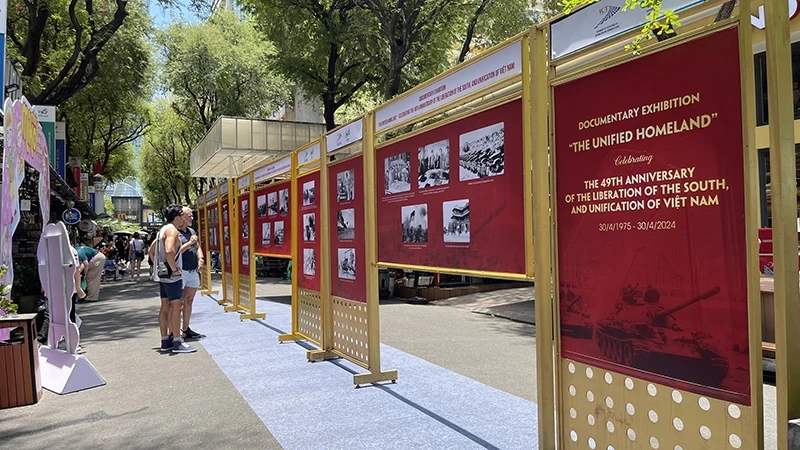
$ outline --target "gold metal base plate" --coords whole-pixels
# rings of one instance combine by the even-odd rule
[[[243,311],[243,308],[237,305],[228,305],[230,306],[225,306],[224,311],[227,312],[234,312]]]
[[[252,313],[248,314],[241,314],[239,318],[240,318],[241,321],[248,320],[259,319],[263,319],[267,316],[266,315],[265,313]]]
[[[291,333],[287,333],[289,334],[282,334],[278,336],[279,343],[280,342],[289,342],[305,340],[307,339],[297,334]]]
[[[309,362],[312,362],[337,359],[341,357],[332,351],[318,350],[308,350],[307,353],[307,358]]]
[[[398,370],[387,370],[389,371],[372,372],[364,374],[358,374],[354,375],[353,380],[357,389],[361,385],[390,381],[394,383],[398,377]]]

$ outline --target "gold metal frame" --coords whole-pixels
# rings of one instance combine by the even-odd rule
[[[535,237],[535,265],[539,274],[551,272],[553,276],[537,278],[536,299],[553,299],[549,302],[537,302],[537,363],[539,404],[556,404],[556,425],[548,411],[539,411],[539,448],[584,448],[587,444],[599,448],[611,443],[617,448],[643,448],[649,444],[654,448],[663,445],[670,448],[678,443],[696,448],[712,445],[716,448],[763,448],[763,402],[761,392],[760,298],[757,264],[758,251],[755,237],[757,233],[758,189],[757,163],[753,152],[755,127],[754,82],[749,7],[749,0],[741,0],[745,13],[713,24],[700,27],[666,41],[645,47],[639,55],[613,55],[563,74],[556,75],[555,67],[612,45],[607,42],[599,43],[573,55],[548,63],[548,23],[533,30],[532,69],[535,87],[534,130],[550,129],[547,134],[538,132],[532,137],[536,141],[534,155]],[[746,235],[754,237],[746,242],[750,357],[751,407],[735,405],[672,389],[672,403],[667,395],[657,394],[671,389],[561,358],[558,297],[554,287],[558,285],[558,270],[555,185],[556,168],[553,92],[555,86],[709,35],[732,26],[739,30],[740,67],[743,113],[743,146],[745,193]],[[700,409],[717,412],[712,415],[699,415],[691,409],[681,410],[679,405],[684,397],[699,402]],[[683,414],[684,410],[691,426],[703,425],[699,433],[681,434],[685,422],[666,414]],[[650,407],[649,420],[633,420],[635,410]],[[702,8],[691,8],[692,12],[715,8],[721,2],[711,2]],[[628,411],[628,415],[612,412],[614,403]],[[551,327],[540,328],[548,315],[554,319]],[[659,433],[666,442],[660,443],[654,433]],[[639,442],[632,426],[638,424]],[[706,439],[703,435],[712,429],[716,431]],[[556,377],[554,387],[550,375],[554,370]],[[792,158],[792,181],[794,181],[794,158]],[[538,226],[549,222],[549,227]],[[552,400],[553,388],[557,395]],[[549,190],[545,189],[549,177]],[[659,423],[659,411],[663,420]],[[546,165],[549,156],[550,168]]]
[[[239,257],[238,246],[238,187],[235,180],[228,179],[226,182],[228,186],[228,191],[225,198],[228,205],[229,219],[228,223],[230,239],[230,253],[231,267],[230,280],[225,279],[226,287],[230,286],[232,299],[231,305],[224,307],[225,312],[238,312],[242,310],[239,300],[239,291],[238,287],[239,273],[237,262]],[[228,267],[223,264],[223,272]],[[223,241],[223,250],[224,248],[224,239]],[[222,227],[224,230],[224,222]]]
[[[234,303],[232,298],[228,297],[228,281],[229,276],[226,270],[227,267],[224,237],[223,204],[223,196],[221,193],[221,183],[217,188],[217,199],[218,233],[218,237],[220,244],[220,249],[219,253],[220,261],[222,288],[221,286],[222,299],[218,300],[218,304],[222,305],[226,308]],[[230,192],[230,191],[225,196],[225,201],[227,201],[227,196]],[[230,227],[230,215],[228,227]]]

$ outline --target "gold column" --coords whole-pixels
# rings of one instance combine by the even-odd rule
[[[549,93],[547,41],[544,31],[532,27],[530,33],[530,76],[527,80],[523,77],[523,85],[533,83],[531,110],[532,125],[530,131],[532,143],[533,189],[533,253],[535,280],[536,350],[537,362],[537,392],[539,439],[539,449],[554,449],[556,440],[555,415],[556,409],[554,369],[555,358],[553,334],[552,259],[552,245],[550,209],[550,169],[548,148],[549,142],[548,118],[549,114]]]
[[[298,285],[298,263],[299,259],[298,252],[298,242],[297,223],[299,212],[297,207],[298,195],[298,184],[297,180],[299,175],[297,150],[291,153],[290,192],[290,202],[291,232],[291,240],[290,244],[291,252],[292,276],[291,281],[291,308],[292,320],[290,333],[279,335],[279,342],[283,342],[299,340],[298,332],[299,308]]]
[[[800,315],[800,291],[798,287],[798,255],[796,167],[793,122],[793,111],[791,55],[788,9],[785,1],[765,1],[767,60],[767,74],[769,97],[770,168],[771,182],[775,287],[774,292],[775,312],[778,449],[786,449],[788,445],[788,421],[800,417],[800,330],[796,325]]]

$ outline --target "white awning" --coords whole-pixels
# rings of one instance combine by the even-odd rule
[[[190,159],[192,177],[208,177],[231,178],[237,177],[265,164],[271,160],[284,155],[312,141],[325,132],[325,124],[242,118],[220,117],[192,151]]]

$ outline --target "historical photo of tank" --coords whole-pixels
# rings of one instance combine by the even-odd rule
[[[316,272],[316,265],[315,250],[306,248],[307,249],[303,249],[303,274],[310,276],[315,276]]]
[[[387,195],[411,191],[410,179],[410,152],[406,152],[385,158],[385,194]]]
[[[303,224],[304,230],[303,237],[305,242],[311,242],[315,241],[316,234],[316,230],[315,213],[308,213],[303,215]]]
[[[283,189],[279,191],[279,213],[284,214],[288,213],[289,209],[289,189]]]
[[[337,201],[342,202],[355,200],[355,184],[354,169],[347,170],[337,173]]]
[[[248,218],[249,210],[249,201],[245,199],[246,200],[242,200],[241,205],[241,215],[242,219],[246,219]]]
[[[257,197],[257,217],[266,217],[267,213],[267,206],[266,195],[261,195]]]
[[[223,230],[224,242],[229,242],[230,240],[229,228],[228,226],[224,226]]]
[[[355,249],[351,248],[338,248],[338,275],[340,279],[356,280],[356,260]]]
[[[278,211],[278,197],[277,192],[272,192],[268,194],[268,215],[273,216],[277,215]]]
[[[470,243],[470,222],[469,199],[458,200],[443,202],[443,216],[444,220],[443,225],[444,242],[449,243]]]
[[[262,239],[261,241],[262,245],[266,245],[267,246],[271,244],[271,223],[263,223],[262,226]]]
[[[274,223],[274,245],[283,245],[285,240],[284,233],[284,221],[279,221]]]
[[[249,265],[249,246],[243,246],[242,249],[242,264],[246,266]]]
[[[715,287],[679,302],[672,302],[668,305],[662,304],[660,290],[650,287],[643,290],[637,286],[628,285],[620,290],[620,299],[609,314],[596,323],[595,340],[601,353],[610,360],[616,363],[669,377],[719,388],[728,375],[729,363],[708,333],[700,329],[693,330],[680,327],[682,316],[692,313],[693,305],[716,296],[720,293],[720,287]]]
[[[459,141],[459,163],[460,167],[459,176],[460,181],[465,181],[501,175],[504,173],[504,123],[502,122],[475,130],[461,135]]]
[[[244,239],[248,239],[249,237],[249,224],[248,222],[244,222],[243,224],[242,222],[242,238]]]
[[[593,335],[593,323],[589,314],[585,312],[585,300],[582,295],[577,295],[569,289],[565,292],[561,290],[560,295],[560,304],[561,332],[563,336],[579,339],[592,339]]]
[[[347,240],[354,239],[355,235],[355,212],[353,208],[338,211],[337,216],[337,235],[339,240]]]
[[[450,148],[448,139],[447,139],[418,148],[418,188],[421,189],[429,187],[445,185],[449,183],[449,156]]]
[[[311,180],[303,184],[303,206],[315,205],[315,181]]]
[[[402,225],[402,239],[404,243],[428,243],[428,217],[427,204],[403,206],[401,209]]]

